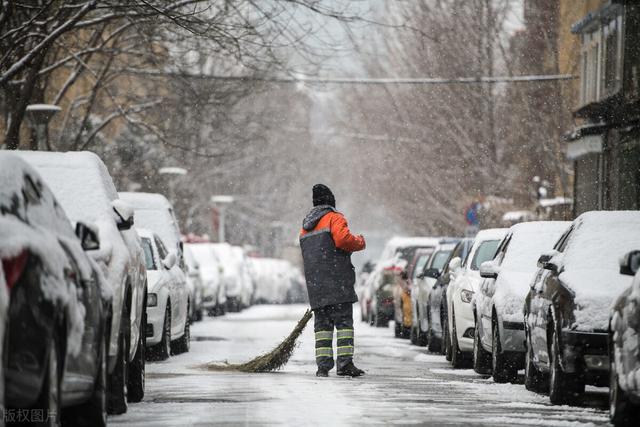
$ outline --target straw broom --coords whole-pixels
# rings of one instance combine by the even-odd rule
[[[270,372],[278,370],[286,364],[292,355],[297,339],[301,334],[312,316],[312,312],[308,309],[288,337],[270,352],[257,357],[245,363],[239,364],[223,364],[209,363],[204,366],[205,369],[215,371],[238,371],[250,373]]]

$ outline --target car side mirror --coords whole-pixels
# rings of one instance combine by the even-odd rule
[[[458,269],[461,266],[462,262],[461,258],[459,257],[455,257],[449,262],[448,266],[450,271],[454,271]]]
[[[424,271],[424,276],[430,278],[436,279],[440,277],[440,271],[436,268],[429,268]]]
[[[131,229],[134,224],[134,211],[132,207],[122,200],[117,199],[112,202],[112,208],[116,215],[116,222],[118,230],[122,231]]]
[[[100,249],[100,242],[98,233],[95,229],[88,225],[81,222],[76,223],[75,233],[80,241],[83,250],[87,251]]]
[[[177,258],[176,253],[172,251],[166,256],[162,262],[163,266],[168,270],[169,270],[175,266],[177,262]]]
[[[557,273],[559,269],[557,263],[552,260],[559,253],[554,250],[554,251],[542,254],[539,258],[537,262],[538,267],[547,270]]]
[[[640,250],[634,250],[624,255],[620,261],[620,274],[634,276],[637,272],[640,266]]]
[[[480,277],[488,279],[495,279],[499,276],[500,268],[494,261],[486,261],[481,264],[480,269]]]

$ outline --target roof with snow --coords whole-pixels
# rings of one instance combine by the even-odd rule
[[[122,192],[118,194],[125,202],[132,206],[135,212],[134,217],[134,224],[154,231],[162,240],[168,250],[174,250],[179,246],[180,240],[180,233],[179,226],[173,212],[172,204],[163,195],[155,193]]]
[[[85,219],[90,221],[94,221],[106,215],[112,217],[111,202],[118,198],[116,190],[111,177],[105,165],[98,156],[90,152],[68,152],[64,153],[54,152],[18,151],[13,152],[25,160],[37,170],[50,187],[59,202],[73,220]]]

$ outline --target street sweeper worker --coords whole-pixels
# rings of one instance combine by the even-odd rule
[[[309,301],[314,314],[314,322],[317,371],[316,376],[327,377],[330,370],[334,367],[333,342],[334,328],[336,331],[337,375],[357,377],[365,373],[353,364],[354,344],[353,315],[353,303],[358,301],[354,288],[355,280],[355,272],[351,260],[351,253],[365,249],[364,236],[351,234],[345,217],[336,210],[335,198],[330,189],[322,184],[315,184],[312,191],[313,207],[304,219],[300,237],[300,244],[302,252]]]

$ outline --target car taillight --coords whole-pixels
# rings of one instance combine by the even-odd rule
[[[401,268],[396,266],[389,266],[384,268],[384,271],[401,271]]]
[[[28,257],[28,252],[23,250],[20,254],[12,258],[2,259],[2,265],[5,277],[6,284],[9,289],[12,289],[15,284],[21,276],[26,264]]]

